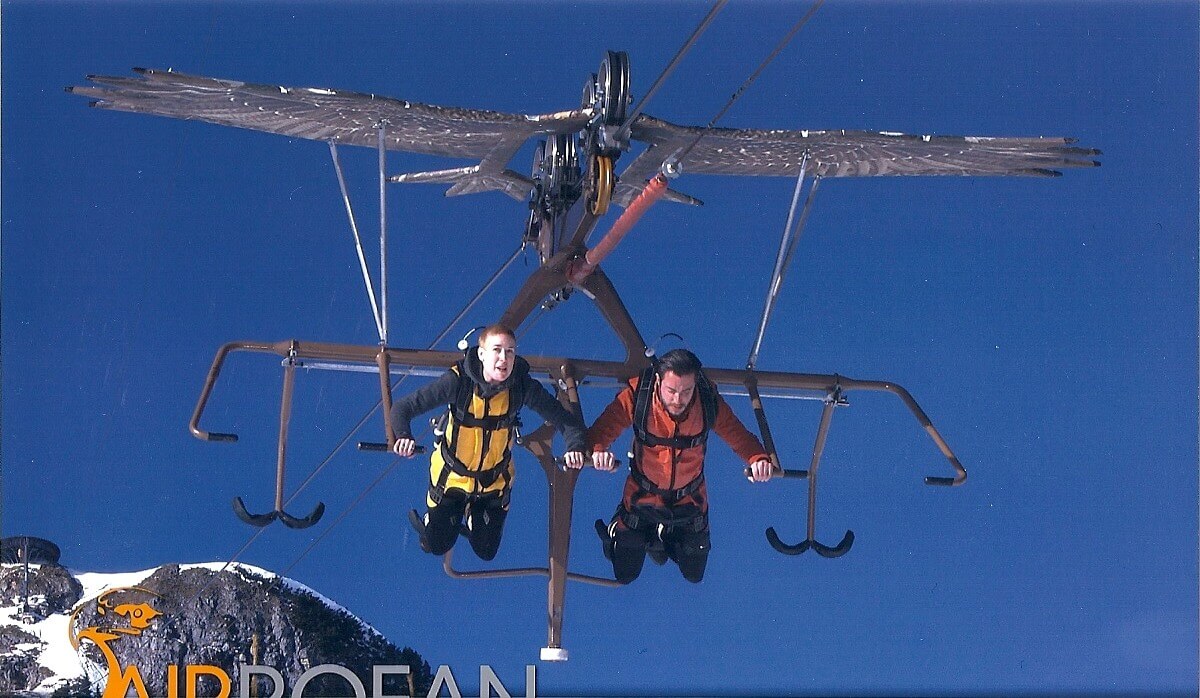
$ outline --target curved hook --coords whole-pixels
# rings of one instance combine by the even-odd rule
[[[263,514],[252,514],[247,510],[241,497],[235,497],[232,504],[234,512],[243,522],[260,528],[269,525],[277,519],[290,528],[301,529],[313,526],[322,518],[326,506],[322,502],[318,502],[312,511],[306,517],[296,517],[281,509],[277,509]]]
[[[812,549],[822,556],[828,558],[834,558],[839,557],[849,551],[854,541],[854,535],[852,531],[848,530],[841,541],[836,546],[830,547],[810,538],[795,545],[788,545],[781,540],[773,527],[766,529],[766,537],[771,546],[780,553],[788,555],[798,555]]]

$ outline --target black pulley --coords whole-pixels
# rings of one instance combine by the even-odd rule
[[[628,55],[624,52],[608,51],[605,58],[601,63],[597,76],[596,87],[601,102],[600,106],[604,124],[615,126],[624,122],[630,98],[630,75]]]

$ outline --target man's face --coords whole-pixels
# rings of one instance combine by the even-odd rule
[[[513,338],[504,334],[491,334],[485,338],[483,342],[478,348],[478,355],[482,364],[484,378],[488,383],[496,384],[504,381],[510,376],[514,366],[516,357],[516,344]]]
[[[672,417],[678,418],[685,412],[693,397],[695,390],[696,376],[692,374],[680,376],[671,371],[667,371],[659,378],[658,393],[659,399]]]

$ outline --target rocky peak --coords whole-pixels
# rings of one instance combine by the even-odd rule
[[[205,665],[219,668],[230,678],[236,693],[242,664],[270,667],[282,676],[286,696],[306,669],[330,663],[352,671],[369,689],[376,665],[407,665],[411,674],[387,676],[386,695],[423,695],[433,681],[429,665],[412,648],[398,648],[360,619],[296,582],[248,566],[235,566],[220,571],[220,564],[189,566],[170,565],[132,575],[74,575],[58,565],[30,566],[27,584],[22,564],[0,567],[0,694],[85,695],[102,691],[114,659],[121,668],[136,666],[150,695],[167,696],[168,666],[180,667],[180,694],[184,684],[183,667]],[[308,683],[303,695],[350,695],[344,678],[325,674]],[[199,695],[216,695],[221,684],[215,676],[199,676]],[[23,585],[37,614],[31,623],[18,612]],[[272,693],[271,679],[260,678],[259,696]],[[77,638],[78,649],[72,648],[70,638]]]

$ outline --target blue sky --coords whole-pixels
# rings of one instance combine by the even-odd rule
[[[665,695],[1194,693],[1197,687],[1197,7],[1195,3],[830,2],[724,118],[725,127],[865,129],[952,135],[1069,135],[1104,151],[1103,167],[1051,180],[910,178],[824,181],[763,346],[759,367],[892,380],[911,390],[969,470],[969,483],[954,490],[922,486],[923,475],[948,475],[945,461],[895,398],[859,393],[834,418],[821,472],[817,536],[832,543],[849,527],[858,539],[845,558],[781,557],[761,534],[774,525],[787,541],[803,538],[806,489],[793,481],[751,486],[724,445],[709,454],[714,548],[704,584],[692,587],[672,567],[649,567],[634,585],[616,591],[572,584],[567,597],[564,665],[538,665],[540,695]],[[635,98],[645,91],[708,9],[700,3],[221,4],[3,4],[2,389],[3,533],[45,536],[62,546],[64,562],[77,570],[124,571],[173,562],[229,559],[253,533],[228,510],[235,494],[256,510],[271,504],[280,373],[275,359],[241,354],[230,361],[210,407],[211,428],[242,435],[237,445],[197,442],[185,428],[215,349],[225,341],[299,339],[372,345],[376,339],[327,148],[319,143],[174,120],[91,110],[61,89],[93,73],[125,76],[134,65],[257,82],[356,90],[435,104],[535,113],[571,108],[606,48],[630,52]],[[423,496],[423,464],[400,465],[304,558],[299,556],[328,523],[301,533],[272,527],[240,558],[306,582],[473,687],[479,664],[490,664],[514,692],[546,639],[542,580],[452,581],[417,546],[403,516]],[[794,181],[686,176],[674,186],[706,202],[702,209],[660,203],[605,264],[646,337],[679,332],[709,365],[742,366],[749,351]],[[391,345],[425,347],[519,243],[526,207],[497,193],[446,199],[439,185],[390,189]],[[676,123],[706,124],[808,5],[756,2],[728,6],[646,111]],[[294,486],[326,457],[377,398],[371,376],[305,372],[298,381],[288,480]],[[579,297],[543,319],[521,340],[523,352],[614,359],[618,348],[592,307]],[[545,479],[526,455],[498,565],[527,567],[544,561]],[[340,451],[297,499],[297,511],[324,500],[330,523],[392,462],[384,456]],[[606,574],[590,521],[611,514],[622,479],[585,472],[577,491],[572,570]],[[806,467],[820,411],[816,402],[767,405],[786,466]],[[341,152],[366,231],[377,214],[373,150]],[[455,334],[495,318],[531,268],[518,262]],[[391,173],[466,163],[393,154]],[[584,392],[585,414],[597,415],[612,391]],[[360,438],[378,439],[379,417]],[[527,170],[529,147],[511,165]]]

